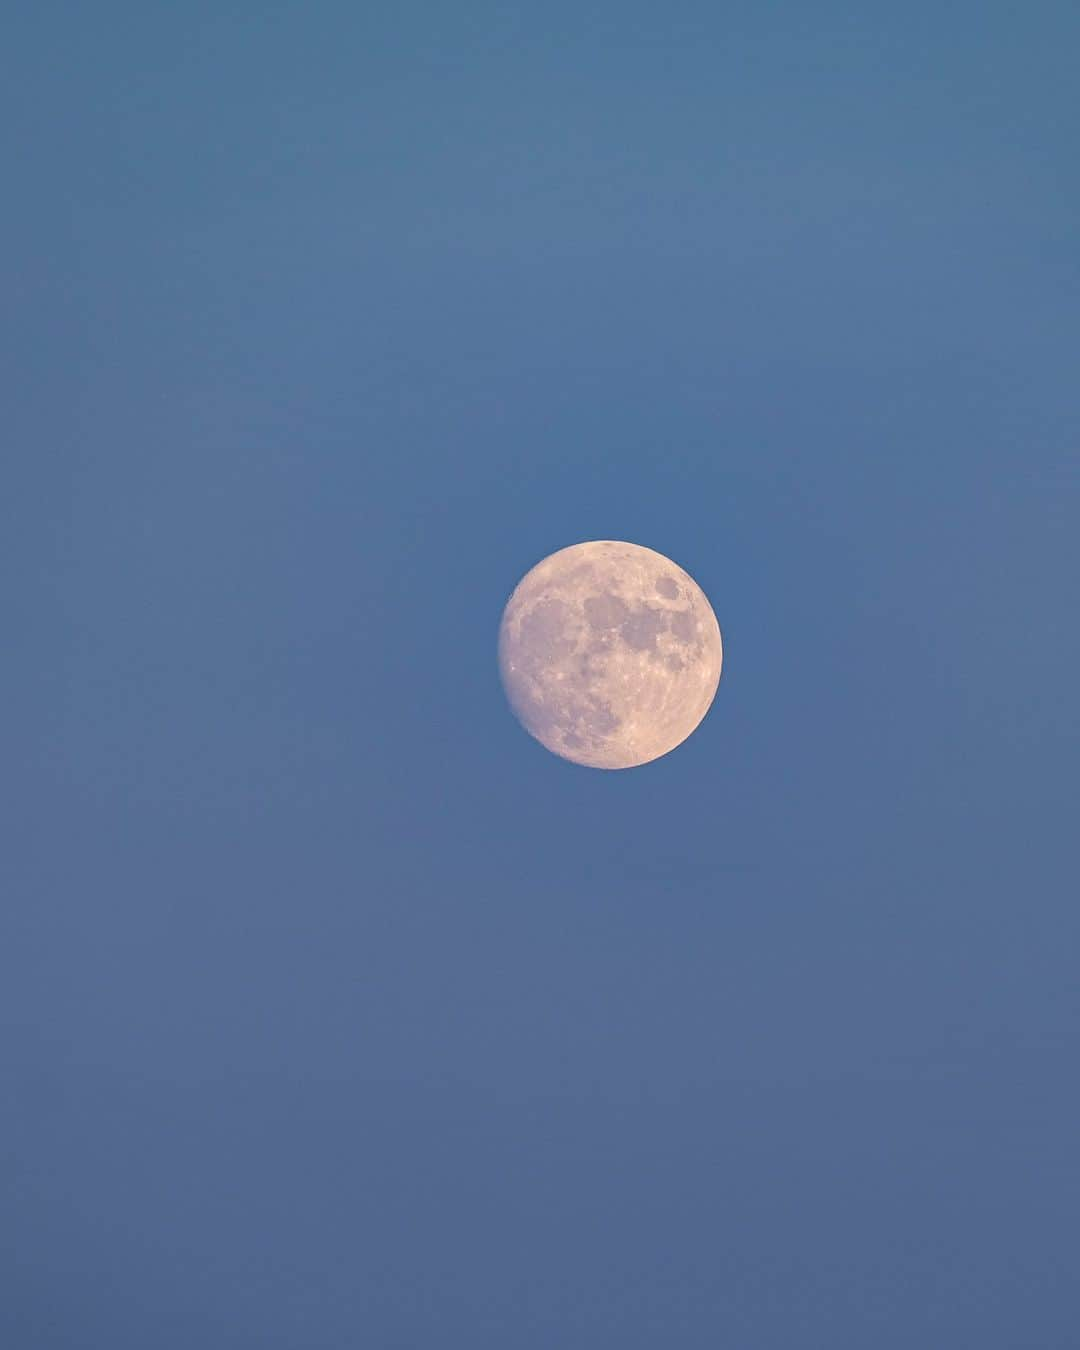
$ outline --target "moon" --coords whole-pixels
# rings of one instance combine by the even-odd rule
[[[513,591],[502,614],[498,642],[499,669],[510,707],[525,729],[548,750],[578,764],[601,769],[624,769],[647,763],[675,749],[698,727],[713,701],[721,674],[722,642],[719,624],[705,594],[689,574],[661,553],[629,542],[604,540],[579,543],[553,553],[530,570]]]

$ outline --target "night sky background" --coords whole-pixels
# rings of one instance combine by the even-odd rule
[[[642,3],[116,3],[16,5],[0,54],[3,215],[0,755],[0,1343],[15,1350],[717,1350],[910,1350],[914,1346],[1075,1350],[1080,1269],[1080,925],[1077,846],[1080,521],[1080,6],[1066,4]],[[724,631],[725,669],[713,710],[682,748],[643,768],[609,774],[564,763],[530,740],[507,711],[494,663],[498,616],[514,584],[546,553],[591,538],[629,539],[669,555],[703,585]]]

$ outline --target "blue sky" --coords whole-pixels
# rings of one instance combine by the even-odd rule
[[[1078,199],[1074,5],[640,5],[192,5],[22,6],[2,55],[7,143],[4,516],[7,710],[0,999],[4,1077],[1,1326],[16,1347],[443,1347],[589,1350],[1071,1346],[1075,1332],[1075,1223],[1080,1202],[1076,868],[1078,469]],[[673,755],[623,774],[559,762],[526,736],[504,707],[493,651],[501,606],[522,574],[546,553],[587,538],[629,539],[675,558],[709,594],[725,637],[725,673],[708,719]]]

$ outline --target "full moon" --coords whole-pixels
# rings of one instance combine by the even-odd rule
[[[507,601],[499,630],[498,655],[501,677],[512,710],[528,732],[553,753],[579,764],[607,770],[642,765],[672,751],[698,727],[712,703],[721,674],[722,642],[718,623],[704,592],[686,572],[663,555],[637,544],[605,540],[579,543],[551,554],[526,574]]]

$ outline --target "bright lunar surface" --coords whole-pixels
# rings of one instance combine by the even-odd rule
[[[644,764],[671,751],[692,733],[708,711],[719,682],[722,659],[721,633],[711,606],[696,581],[668,558],[647,548],[619,541],[592,541],[562,549],[537,564],[516,587],[504,609],[499,634],[499,668],[510,705],[528,732],[555,754],[587,766],[614,770]]]

